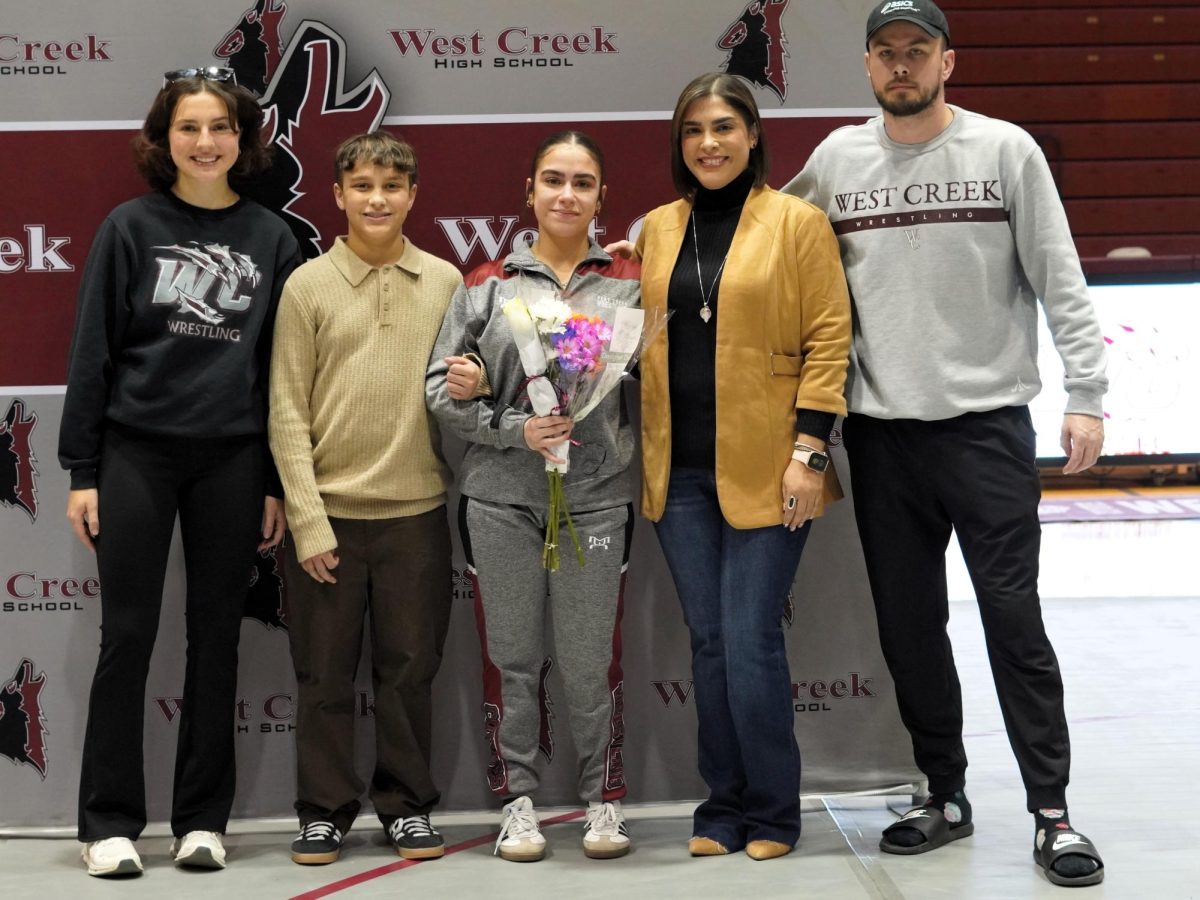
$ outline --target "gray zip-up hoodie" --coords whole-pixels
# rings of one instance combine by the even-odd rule
[[[523,387],[526,377],[509,324],[502,312],[503,304],[525,288],[561,290],[569,298],[586,296],[608,306],[637,306],[640,298],[640,268],[637,262],[612,258],[594,242],[564,289],[550,268],[538,260],[526,245],[499,262],[484,263],[469,274],[451,302],[432,354],[426,378],[426,405],[442,426],[469,443],[460,471],[460,492],[480,500],[541,508],[547,501],[545,458],[527,447],[523,431],[525,420],[533,415]],[[569,472],[563,477],[567,501],[573,512],[630,504],[635,494],[635,474],[630,467],[635,443],[620,389],[616,389],[573,429]],[[464,401],[451,400],[447,394],[445,357],[477,354],[485,365],[492,396]]]

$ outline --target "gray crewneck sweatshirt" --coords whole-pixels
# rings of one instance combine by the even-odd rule
[[[854,339],[847,385],[849,411],[878,417],[932,420],[1028,403],[1042,387],[1037,368],[1037,303],[1040,298],[1057,351],[1064,361],[1068,412],[1102,416],[1101,399],[1107,387],[1104,345],[1063,209],[1045,158],[1033,139],[1019,127],[952,106],[953,121],[940,135],[922,144],[901,144],[887,137],[882,117],[836,130],[816,148],[802,172],[783,189],[824,209],[838,236],[854,309]]]

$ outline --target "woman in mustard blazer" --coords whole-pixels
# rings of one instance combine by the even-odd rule
[[[681,94],[671,123],[672,175],[681,199],[649,213],[638,240],[644,307],[674,310],[666,335],[647,348],[642,360],[643,514],[653,520],[677,589],[691,637],[695,702],[699,719],[698,763],[711,795],[696,809],[689,849],[694,856],[719,855],[743,849],[756,860],[788,854],[800,836],[799,752],[794,736],[791,685],[781,618],[812,520],[842,492],[824,451],[837,414],[845,413],[843,387],[851,338],[849,301],[835,236],[826,217],[813,206],[768,188],[765,138],[754,96],[738,78],[714,72],[694,80]]]

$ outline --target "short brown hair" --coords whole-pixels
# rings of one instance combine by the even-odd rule
[[[685,87],[677,102],[671,124],[671,167],[673,183],[681,197],[691,200],[700,185],[686,165],[681,146],[683,120],[689,107],[696,101],[711,96],[722,100],[739,113],[748,131],[758,131],[755,146],[750,149],[748,167],[754,174],[754,187],[762,187],[766,182],[768,171],[768,156],[764,130],[758,108],[752,92],[740,78],[725,73],[709,72],[696,78]]]
[[[418,181],[418,165],[416,155],[411,145],[382,130],[372,132],[360,134],[343,141],[336,151],[334,164],[335,182],[340,185],[343,174],[350,171],[363,162],[388,168],[393,168],[399,172],[408,174],[410,187]]]
[[[169,189],[176,180],[177,170],[170,153],[169,133],[176,107],[182,98],[203,92],[212,93],[226,105],[231,123],[239,135],[239,156],[229,172],[230,183],[236,188],[270,167],[271,149],[264,144],[261,129],[263,118],[262,110],[253,94],[240,86],[198,78],[185,78],[168,83],[158,92],[144,121],[141,131],[132,142],[138,171],[154,190]]]

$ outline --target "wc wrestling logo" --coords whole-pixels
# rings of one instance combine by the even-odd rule
[[[183,244],[155,246],[158,273],[152,304],[176,307],[168,321],[168,327],[172,332],[235,342],[240,341],[240,329],[224,325],[231,314],[246,312],[252,301],[254,288],[261,282],[261,273],[251,258],[219,244],[190,241]]]
[[[753,84],[771,89],[781,101],[786,99],[788,87],[786,63],[787,56],[786,39],[782,26],[782,18],[790,0],[753,0],[747,4],[739,18],[730,24],[716,44],[717,48],[730,52],[722,67],[726,73],[743,78]]]
[[[36,770],[44,782],[47,771],[46,729],[41,703],[41,695],[46,683],[45,672],[34,673],[36,666],[32,660],[24,657],[18,665],[11,679],[0,688],[0,756],[9,758],[15,765],[26,765]]]
[[[0,425],[0,505],[7,508],[14,507],[21,509],[28,515],[31,522],[36,521],[38,512],[36,457],[32,451],[31,436],[38,420],[37,413],[27,409],[24,400],[17,398],[12,400]]]
[[[288,630],[284,596],[284,585],[279,569],[277,554],[279,546],[257,552],[250,572],[249,589],[247,594],[243,617],[257,621],[269,630]]]
[[[212,53],[234,69],[239,83],[258,94],[264,111],[264,138],[276,148],[272,165],[247,191],[255,200],[280,213],[290,226],[306,259],[315,257],[324,250],[320,222],[330,217],[331,150],[349,135],[376,130],[381,125],[391,94],[375,68],[354,86],[346,88],[347,45],[340,35],[322,22],[304,19],[284,46],[280,28],[287,11],[287,0],[259,0],[218,43]]]

